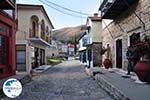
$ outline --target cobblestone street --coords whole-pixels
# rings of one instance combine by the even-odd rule
[[[87,73],[84,72],[84,68],[80,66],[78,61],[70,60],[55,66],[49,69],[40,75],[34,77],[32,82],[31,82],[27,84],[23,87],[23,90],[22,95],[15,99],[22,100],[113,100],[104,90],[100,88],[94,80],[85,74]]]

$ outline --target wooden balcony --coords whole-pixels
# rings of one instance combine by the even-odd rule
[[[0,9],[15,9],[16,5],[16,0],[0,0]]]
[[[116,18],[124,12],[129,9],[129,7],[136,3],[138,0],[104,0],[101,5],[99,9],[101,11],[101,15],[102,19],[115,19]]]

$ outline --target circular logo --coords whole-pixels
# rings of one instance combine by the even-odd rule
[[[3,85],[3,91],[6,96],[10,98],[15,98],[21,94],[22,90],[22,86],[21,83],[16,79],[13,78],[6,80]]]

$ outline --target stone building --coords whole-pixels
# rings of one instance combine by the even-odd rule
[[[128,46],[132,46],[133,42],[134,42],[132,38],[133,33],[140,39],[142,39],[144,35],[150,35],[150,0],[103,0],[103,1],[99,9],[101,12],[102,19],[111,19],[113,20],[109,25],[104,28],[102,34],[103,46],[107,47],[105,46],[108,44],[110,45],[111,53],[111,58],[114,67],[119,68],[126,70],[127,68],[127,63],[126,54],[127,48]]]

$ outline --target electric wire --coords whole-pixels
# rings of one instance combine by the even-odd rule
[[[48,4],[45,2],[41,0],[39,0],[40,2],[53,9],[59,12],[73,17],[80,18],[87,18],[87,17],[75,15],[75,14],[68,13],[61,10],[57,8],[52,6],[53,5]]]
[[[47,2],[53,5],[61,8],[68,11],[79,14],[86,15],[90,15],[90,14],[77,11],[67,8],[57,4],[52,2],[48,0],[44,0]]]

